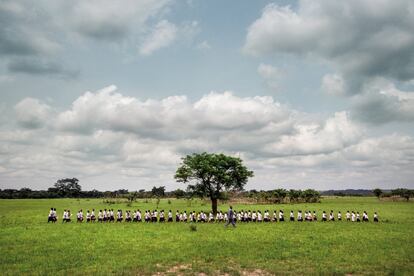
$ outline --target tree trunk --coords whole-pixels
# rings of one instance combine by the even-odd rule
[[[211,198],[212,206],[212,211],[214,215],[215,217],[217,213],[217,198]]]

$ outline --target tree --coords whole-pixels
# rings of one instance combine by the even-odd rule
[[[301,190],[298,190],[290,189],[288,193],[289,194],[289,198],[290,202],[297,202],[301,196]]]
[[[307,189],[302,192],[302,196],[307,203],[312,202],[318,202],[320,197],[320,193],[317,191],[313,189]]]
[[[180,189],[177,189],[172,192],[173,194],[177,199],[185,197],[186,193],[185,191]]]
[[[194,153],[183,158],[181,164],[178,168],[175,175],[175,181],[187,183],[191,181],[195,182],[194,184],[188,185],[188,189],[196,195],[210,197],[212,204],[212,210],[215,215],[217,212],[217,201],[220,197],[220,193],[224,190],[228,191],[231,190],[242,190],[244,186],[247,182],[249,177],[253,177],[253,172],[248,170],[243,164],[241,159],[236,157],[227,156],[223,154],[207,153],[205,152],[200,154]]]
[[[164,196],[165,194],[165,186],[155,187],[155,186],[153,187],[151,192],[153,196],[159,198]]]
[[[403,188],[397,188],[399,189],[392,190],[392,194],[395,195],[405,198],[408,202],[411,196],[412,198],[414,195],[414,191],[412,190],[407,189]]]
[[[288,193],[287,190],[283,189],[284,188],[280,188],[275,190],[274,189],[273,193],[276,199],[276,202],[279,203],[283,202]]]
[[[383,191],[381,189],[377,188],[372,191],[377,198],[379,199],[380,197],[383,193]]]
[[[53,192],[51,193],[55,192],[61,197],[78,197],[81,193],[81,186],[78,184],[79,180],[75,178],[63,178],[65,179],[60,179],[55,183],[53,188],[48,188],[50,189],[47,191]]]

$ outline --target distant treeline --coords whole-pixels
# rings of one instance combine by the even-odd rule
[[[172,191],[166,191],[164,186],[154,187],[150,190],[141,189],[137,191],[129,191],[126,189],[121,189],[113,191],[101,191],[95,190],[87,191],[83,191],[77,178],[67,178],[59,180],[51,187],[46,190],[33,190],[29,188],[15,189],[0,189],[0,199],[50,198],[125,198],[131,201],[140,198],[189,198],[198,197],[194,193],[180,189]],[[408,199],[414,196],[414,190],[400,188],[393,190],[383,190],[379,189],[369,190],[365,190],[361,189],[357,190],[332,190],[320,192],[312,189],[301,190],[289,189],[291,190],[282,189],[278,189],[263,191],[264,190],[236,191],[223,192],[219,195],[221,200],[228,200],[232,198],[248,198],[257,202],[272,203],[303,202],[319,202],[321,196],[331,195],[338,196],[375,196],[379,197],[398,196]]]

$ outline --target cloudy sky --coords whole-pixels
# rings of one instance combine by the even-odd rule
[[[77,177],[84,189],[111,190],[121,188],[134,190],[163,185],[169,190],[186,186],[174,182],[173,175],[183,156],[195,152],[220,152],[241,157],[256,176],[248,182],[247,189],[300,188],[330,189],[414,187],[414,4],[413,0],[285,1],[243,0],[225,1],[131,0],[119,1],[99,0],[93,1],[0,0],[0,188],[18,188],[47,189],[59,178]]]

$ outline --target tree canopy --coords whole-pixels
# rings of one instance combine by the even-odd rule
[[[249,177],[253,177],[253,171],[248,170],[240,158],[229,156],[223,154],[209,153],[203,152],[205,153],[194,153],[183,158],[181,164],[176,171],[175,178],[178,182],[182,182],[186,183],[190,182],[194,184],[188,185],[188,190],[199,196],[205,196],[210,198],[212,202],[212,210],[215,215],[217,212],[217,201],[220,197],[222,191],[237,190],[242,190],[247,183]]]

